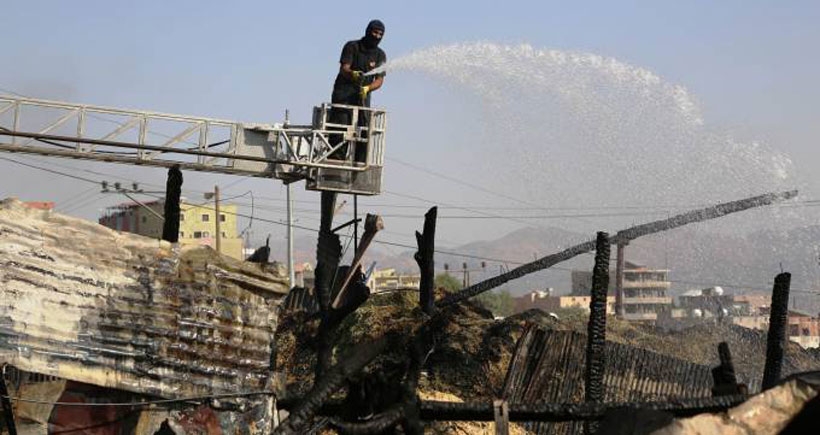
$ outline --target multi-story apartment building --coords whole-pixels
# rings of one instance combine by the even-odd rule
[[[126,203],[108,208],[99,220],[100,224],[115,230],[134,233],[149,237],[162,238],[163,221],[160,217],[164,212],[164,200],[155,200],[142,205],[135,203]],[[179,243],[184,246],[199,245],[206,245],[216,248],[216,218],[214,208],[210,205],[199,205],[187,203],[183,200],[180,207]],[[231,204],[220,204],[220,211],[221,253],[240,260],[244,259],[242,253],[243,241],[238,235],[237,229],[236,206]]]
[[[672,297],[667,294],[671,284],[668,280],[668,270],[662,269],[650,269],[644,266],[629,262],[625,262],[623,273],[623,297],[622,304],[623,318],[626,320],[652,322],[656,321],[660,313],[672,309]],[[592,271],[572,271],[571,277],[572,281],[572,295],[590,295],[592,284]],[[610,270],[608,294],[615,295],[616,283],[616,274],[615,270]]]

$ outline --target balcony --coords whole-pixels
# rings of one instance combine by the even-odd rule
[[[659,304],[672,305],[672,297],[666,296],[646,296],[628,297],[624,296],[623,301],[623,305],[640,304]]]
[[[636,280],[627,280],[625,279],[623,283],[623,288],[661,288],[668,289],[672,284],[668,281]]]

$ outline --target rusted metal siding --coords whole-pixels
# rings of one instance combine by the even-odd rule
[[[167,243],[110,230],[90,222],[22,207],[17,200],[0,202],[0,359],[21,369],[90,384],[168,398],[228,392],[258,391],[265,388],[270,376],[271,344],[276,325],[277,304],[287,291],[286,277],[219,256],[208,248],[196,248],[177,253]]]

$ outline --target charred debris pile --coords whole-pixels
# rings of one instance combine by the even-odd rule
[[[263,265],[226,259],[208,248],[178,249],[170,243],[112,231],[81,220],[23,207],[18,201],[4,201],[0,207],[0,256],[3,301],[0,307],[0,354],[5,364],[0,400],[8,431],[74,429],[106,423],[122,433],[354,433],[579,433],[606,433],[613,428],[699,425],[683,418],[706,412],[721,412],[743,403],[759,390],[782,391],[785,376],[818,368],[818,357],[784,341],[783,295],[789,293],[788,273],[778,277],[768,336],[721,324],[666,334],[604,316],[610,246],[650,234],[793,198],[797,192],[773,193],[712,206],[596,238],[537,260],[452,294],[437,293],[433,286],[436,207],[425,214],[415,257],[421,273],[420,292],[370,295],[359,266],[367,248],[384,226],[380,217],[368,215],[351,265],[340,265],[342,244],[331,223],[336,194],[323,192],[314,290],[288,289],[284,272]],[[509,281],[594,250],[596,255],[590,315],[557,319],[537,310],[499,320],[469,299]],[[811,404],[817,389],[803,374],[783,391]],[[169,192],[180,187],[181,177],[169,177]],[[781,424],[782,429],[801,408],[797,407]]]
[[[784,192],[758,196],[697,210],[609,235],[601,232],[595,240],[568,248],[452,294],[436,294],[432,286],[436,207],[425,215],[423,231],[417,232],[418,250],[415,257],[422,275],[419,293],[369,296],[357,264],[381,224],[378,216],[368,216],[365,232],[351,267],[339,266],[341,244],[328,219],[322,223],[317,250],[316,283],[314,293],[295,288],[300,302],[283,311],[277,336],[277,364],[287,388],[278,405],[289,411],[276,433],[298,433],[323,427],[346,433],[416,433],[440,429],[443,421],[493,421],[496,433],[521,430],[539,433],[603,432],[630,424],[657,429],[686,416],[727,410],[746,401],[750,393],[771,388],[787,374],[816,369],[820,360],[795,345],[786,344],[783,334],[785,305],[773,300],[772,322],[768,337],[733,326],[696,327],[677,333],[660,333],[652,328],[606,319],[605,306],[610,244],[626,243],[642,236],[788,199],[797,192]],[[498,321],[468,299],[509,281],[593,250],[597,254],[589,318],[556,319],[536,310]],[[774,295],[788,294],[788,273],[777,278]],[[464,402],[424,399],[437,393],[455,396]],[[628,409],[627,417],[610,422],[612,409]],[[331,210],[335,199],[329,194],[323,197],[323,210]],[[640,423],[644,411],[655,424]]]

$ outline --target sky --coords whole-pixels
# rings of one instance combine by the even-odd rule
[[[794,183],[805,200],[820,198],[820,151],[816,148],[820,130],[820,84],[820,58],[815,54],[820,40],[820,3],[812,1],[765,2],[761,1],[472,2],[321,2],[99,1],[4,1],[0,71],[0,94],[11,92],[36,98],[254,122],[280,122],[288,109],[294,122],[307,122],[313,106],[328,100],[343,42],[361,37],[368,20],[379,17],[387,26],[382,46],[391,60],[436,46],[479,42],[513,47],[528,44],[536,49],[591,53],[650,71],[667,83],[684,88],[697,104],[706,127],[746,143],[761,143],[774,152],[787,156],[793,162]],[[611,216],[537,219],[502,218],[532,211],[535,206],[589,205],[593,199],[567,192],[562,197],[540,196],[520,160],[508,158],[512,151],[484,143],[495,132],[493,108],[484,105],[484,97],[434,75],[410,71],[389,72],[384,87],[373,96],[374,104],[390,112],[383,195],[360,199],[360,211],[385,214],[385,240],[414,246],[412,231],[421,230],[425,208],[439,204],[441,216],[474,215],[475,219],[441,219],[437,235],[439,246],[455,246],[471,241],[498,237],[529,224],[558,227],[593,234],[598,227],[617,228],[652,219],[651,215],[635,215],[616,221]],[[127,200],[119,195],[105,194],[93,183],[24,166],[20,162],[96,181],[133,180],[150,189],[164,186],[165,170],[7,154],[0,161],[0,197],[56,201],[59,211],[94,220],[109,206]],[[183,197],[204,202],[203,193],[219,184],[223,198],[235,197],[246,214],[253,214],[252,233],[258,241],[270,233],[273,243],[284,243],[284,189],[279,181],[186,172]],[[318,194],[303,190],[301,184],[296,186],[296,220],[300,226],[318,227]],[[525,78],[514,82],[489,82],[491,93],[504,95],[525,92],[530,83]],[[734,200],[740,191],[717,187],[710,198]],[[692,194],[679,202],[693,203]],[[664,153],[662,144],[650,152]],[[815,219],[813,208],[804,218]],[[407,248],[383,247],[400,252]]]

